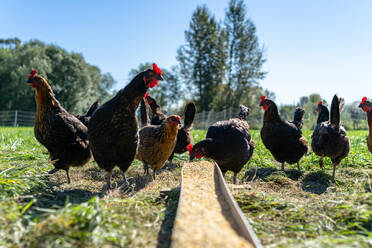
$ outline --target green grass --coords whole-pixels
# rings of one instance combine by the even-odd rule
[[[181,166],[188,159],[187,154],[177,155],[174,161],[176,165],[162,171],[154,182],[150,177],[142,177],[142,165],[136,160],[128,171],[129,180],[133,188],[130,193],[122,193],[119,188],[109,193],[105,189],[105,173],[93,162],[81,168],[71,168],[72,184],[67,185],[65,175],[62,171],[50,176],[45,173],[51,169],[46,151],[34,138],[32,128],[0,128],[0,247],[168,247],[179,194],[174,188],[179,187]],[[311,152],[301,160],[302,175],[297,172],[295,165],[286,165],[286,172],[277,171],[280,167],[260,141],[259,131],[253,130],[252,135],[256,145],[254,156],[238,176],[242,185],[231,187],[233,193],[246,216],[264,245],[271,247],[372,247],[372,157],[365,145],[366,131],[348,131],[352,145],[350,154],[337,168],[335,182],[330,177],[332,167],[330,161],[326,158],[324,172],[319,169],[318,158]],[[193,134],[195,142],[205,138],[205,131],[195,130]],[[114,170],[113,181],[119,183],[121,179],[120,170]],[[173,189],[168,197],[161,197],[159,192],[166,188]],[[311,131],[304,131],[305,136],[310,140]],[[232,174],[227,173],[227,181],[232,182]]]

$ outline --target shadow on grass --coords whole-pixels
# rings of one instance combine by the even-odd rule
[[[309,192],[317,194],[321,194],[325,192],[330,185],[333,180],[331,176],[327,174],[322,171],[317,171],[319,172],[315,172],[307,174],[304,178],[301,185],[303,190]]]
[[[170,247],[171,243],[171,239],[173,227],[176,215],[179,200],[180,194],[180,188],[173,188],[170,192],[170,193],[165,196],[166,198],[166,203],[165,205],[166,207],[164,219],[161,225],[160,229],[158,233],[157,246],[157,248],[165,248]]]
[[[287,170],[283,171],[276,169],[278,168],[272,167],[269,167],[265,168],[254,168],[249,170],[245,172],[244,179],[247,181],[251,181],[255,180],[259,178],[264,181],[271,181],[271,177],[275,175],[285,174],[287,177],[295,181],[297,181],[302,177],[302,173],[300,171],[292,169]]]

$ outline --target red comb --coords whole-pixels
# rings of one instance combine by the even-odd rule
[[[266,99],[266,96],[261,96],[260,104],[261,103]]]
[[[188,144],[186,148],[187,150],[188,152],[189,150],[189,155],[191,155],[192,150],[193,146],[194,145],[190,144],[189,145]]]
[[[37,71],[35,70],[33,70],[30,72],[30,76],[29,74],[28,79],[30,79],[34,77],[37,73]]]
[[[176,117],[178,121],[179,119],[180,121],[181,117],[177,115]]]
[[[367,101],[367,97],[363,97],[362,100],[361,104]]]
[[[144,96],[145,100],[149,95],[149,93],[147,91]]]
[[[319,101],[317,105],[317,106],[322,105],[322,101]]]
[[[162,70],[159,68],[158,67],[154,62],[153,64],[153,72],[154,70],[156,74],[161,75],[162,74]]]

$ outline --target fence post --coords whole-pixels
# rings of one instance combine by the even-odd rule
[[[17,125],[18,111],[19,110],[15,110],[14,123],[15,128]]]

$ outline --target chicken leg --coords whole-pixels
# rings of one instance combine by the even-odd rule
[[[320,167],[323,171],[324,170],[324,166],[323,157],[320,157],[319,162]]]
[[[233,183],[236,184],[237,180],[237,173],[234,172]]]
[[[143,163],[144,167],[144,175],[149,175],[149,166],[145,163]]]
[[[123,189],[127,189],[129,186],[129,184],[127,180],[125,172],[122,173],[123,179]]]
[[[284,161],[281,166],[281,170],[284,171]]]
[[[111,182],[112,170],[110,170],[107,174],[107,180],[106,178],[107,182],[107,184],[109,191],[111,188]]]
[[[67,180],[68,184],[71,184],[71,182],[69,174],[69,170],[67,168],[66,172]]]
[[[332,177],[333,175],[333,181],[335,179],[335,175],[336,163],[334,163],[333,166],[333,172]]]
[[[302,173],[301,168],[299,162],[297,162],[297,166],[300,173]]]

